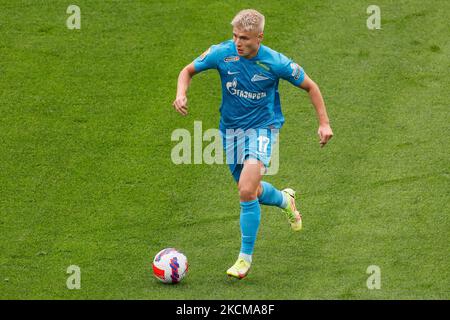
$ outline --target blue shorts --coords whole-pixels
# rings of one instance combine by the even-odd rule
[[[226,156],[226,163],[227,163],[235,181],[238,182],[243,168],[244,161],[248,159],[255,159],[261,161],[267,169],[271,159],[273,146],[277,140],[279,129],[267,128],[259,128],[257,129],[239,130],[227,129],[225,133],[221,131],[223,146]]]

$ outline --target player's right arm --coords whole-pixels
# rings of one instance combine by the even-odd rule
[[[175,101],[173,103],[175,110],[184,116],[187,115],[187,91],[193,76],[195,75],[196,71],[195,72],[194,61],[182,69],[179,75],[177,85],[177,92]]]
[[[187,115],[187,91],[191,82],[193,76],[198,73],[210,69],[217,68],[217,64],[219,51],[219,46],[213,45],[201,55],[191,63],[182,69],[180,73],[178,78],[176,99],[173,103],[175,110],[184,116]]]

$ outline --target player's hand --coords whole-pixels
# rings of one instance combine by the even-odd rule
[[[175,110],[184,116],[188,115],[187,114],[187,97],[185,96],[177,96],[173,103]]]
[[[321,148],[324,147],[327,142],[332,138],[333,134],[332,130],[329,124],[319,125],[318,133],[320,140],[320,144]]]

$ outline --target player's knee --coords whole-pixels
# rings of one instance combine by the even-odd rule
[[[243,201],[251,201],[257,199],[257,189],[249,187],[250,186],[240,186],[239,191],[240,200]]]

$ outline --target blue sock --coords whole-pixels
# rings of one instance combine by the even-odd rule
[[[246,254],[251,255],[253,252],[257,234],[260,222],[261,216],[261,212],[259,203],[256,199],[251,201],[245,202],[240,202],[241,210],[240,217],[241,239],[241,248],[240,252]]]
[[[287,204],[281,191],[277,189],[272,185],[271,184],[264,181],[262,181],[261,184],[263,190],[261,194],[258,198],[260,204],[262,204],[272,206],[276,206],[282,208],[286,208]]]

